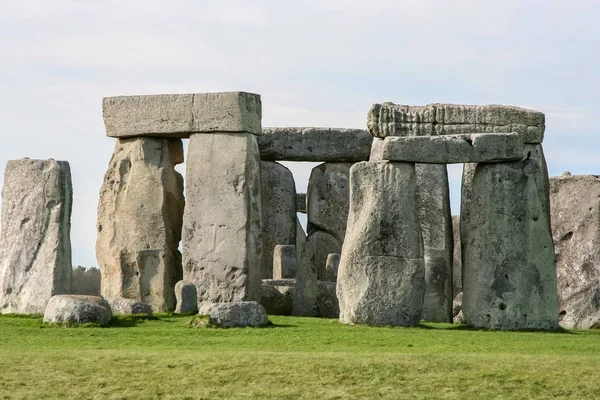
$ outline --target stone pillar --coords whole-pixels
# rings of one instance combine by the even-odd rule
[[[0,313],[43,313],[47,303],[53,295],[71,293],[72,274],[70,232],[72,203],[72,189],[70,167],[66,161],[21,159],[8,161],[6,166],[4,184],[2,192],[2,223],[0,237]]]
[[[259,301],[261,285],[260,267],[261,263],[261,197],[259,153],[255,135],[248,133],[197,133],[190,136],[186,177],[186,206],[184,216],[183,239],[184,280],[194,283],[198,289],[198,302],[207,302]]]
[[[296,245],[276,245],[274,250],[272,259],[273,261],[273,279],[277,280],[295,278],[297,269],[297,262]]]
[[[327,256],[326,267],[326,271],[324,281],[337,282],[337,276],[339,267],[340,259],[340,254],[332,253]]]
[[[410,326],[419,324],[425,292],[423,246],[420,224],[417,215],[415,166],[411,163],[385,162],[362,162],[354,165],[350,172],[350,206],[347,233],[342,250],[337,282],[337,292],[340,310],[340,322],[349,324],[362,323],[373,325]]]
[[[317,316],[318,310],[317,300],[318,292],[318,288],[317,273],[315,268],[314,251],[311,243],[307,241],[306,235],[303,230],[301,224],[297,220],[296,249],[297,258],[296,285],[294,295],[293,309],[292,314],[298,316]]]
[[[274,250],[277,245],[294,245],[296,230],[296,195],[294,178],[288,168],[276,162],[260,161],[261,189],[262,227],[262,252],[261,275],[262,279],[273,279],[273,258]],[[291,278],[294,276],[285,276]]]
[[[102,277],[101,292],[106,299],[122,297],[144,302],[150,305],[155,312],[170,312],[176,308],[175,285],[182,277],[181,255],[178,249],[180,240],[184,205],[182,176],[174,169],[175,165],[183,162],[183,149],[181,139],[140,138],[118,139],[101,188],[98,212],[96,254]]]
[[[327,256],[331,253],[340,253],[346,232],[346,225],[348,216],[349,200],[349,171],[354,163],[331,163],[327,162],[313,168],[309,180],[307,192],[307,229],[308,241],[312,244],[315,254],[315,261],[318,279],[324,279]]]
[[[475,167],[471,182],[468,219],[461,218],[461,236],[463,251],[463,311],[465,320],[468,325],[479,328],[516,330],[521,329],[556,329],[558,325],[558,308],[556,271],[548,208],[548,197],[547,176],[544,163],[533,152],[539,145],[527,150],[527,160],[499,163],[480,163]]]
[[[454,242],[453,265],[453,297],[455,298],[458,294],[462,292],[462,258],[460,236],[460,216],[456,215],[457,216],[452,216]]]

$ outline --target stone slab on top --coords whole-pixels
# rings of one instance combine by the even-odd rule
[[[193,133],[212,133],[212,132],[261,134],[262,105],[260,95],[246,92],[221,92],[217,93],[173,94],[107,97],[103,99],[103,115],[107,136],[118,138],[141,136],[150,136],[168,138],[188,138]]]

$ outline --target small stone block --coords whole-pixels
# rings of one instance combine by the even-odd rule
[[[296,274],[297,265],[296,252],[296,245],[276,245],[273,254],[273,279],[277,280],[281,279],[294,278]]]

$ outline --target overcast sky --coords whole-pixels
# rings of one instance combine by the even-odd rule
[[[600,139],[594,118],[600,107],[600,1],[508,0],[439,1],[427,0],[304,1],[103,0],[0,0],[0,169],[10,158],[54,158],[71,162],[74,190],[72,237],[74,265],[95,266],[96,210],[99,190],[115,141],[105,136],[100,104],[103,96],[241,90],[262,94],[264,126],[319,126],[364,128],[371,103],[387,101],[415,105],[442,102],[465,104],[510,104],[534,109],[546,113],[546,136],[544,144],[551,175],[567,170],[575,174],[600,174]],[[460,168],[451,168],[453,209],[458,211]],[[310,167],[293,167],[299,189],[305,189]]]

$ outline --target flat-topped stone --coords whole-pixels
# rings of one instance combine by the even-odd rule
[[[504,133],[515,132],[521,135],[524,143],[537,144],[542,142],[545,129],[545,117],[543,113],[536,111],[513,106],[497,105],[473,105],[431,104],[424,106],[418,106],[398,105],[390,102],[379,104],[374,104],[369,111],[367,125],[368,131],[375,137],[383,138],[390,136],[425,136],[470,133]]]
[[[260,95],[246,92],[221,92],[213,93],[146,95],[107,97],[103,99],[103,115],[107,136],[119,138],[138,136],[153,136],[167,138],[189,138],[190,133],[229,132],[227,133],[244,132],[256,134],[261,134],[261,128],[262,108]]]
[[[522,137],[516,133],[492,133],[488,134],[464,134],[437,136],[387,137],[383,141],[379,140],[373,144],[379,148],[371,153],[377,155],[382,160],[436,164],[444,164],[510,161],[522,159],[524,154]]]
[[[330,162],[363,161],[368,159],[371,146],[372,138],[366,130],[356,129],[308,127],[286,127],[282,128],[264,128],[258,142],[261,160]]]

